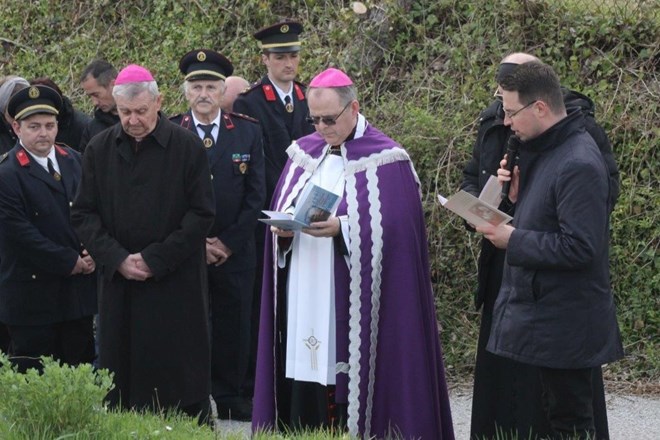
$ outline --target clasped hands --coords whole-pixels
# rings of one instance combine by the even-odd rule
[[[117,270],[124,277],[129,280],[144,281],[153,276],[153,274],[140,253],[130,254],[120,265]]]
[[[208,237],[206,240],[206,258],[207,264],[214,264],[215,266],[219,266],[225,263],[232,254],[232,251],[217,237]]]
[[[95,262],[86,249],[83,249],[77,260],[75,265],[71,272],[71,275],[84,274],[88,274],[92,273],[95,269]]]

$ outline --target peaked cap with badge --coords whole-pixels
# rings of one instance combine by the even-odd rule
[[[295,21],[283,21],[261,29],[252,35],[259,41],[259,47],[266,52],[278,52],[282,53],[291,52],[297,52],[301,50],[301,43],[298,36],[303,32],[303,25]]]
[[[10,117],[17,120],[21,120],[34,114],[41,113],[57,115],[63,104],[61,96],[52,88],[42,85],[34,85],[19,91],[11,98],[7,106],[7,111]]]
[[[184,55],[179,62],[179,69],[185,76],[185,80],[189,81],[202,80],[223,80],[232,74],[234,69],[232,64],[226,57],[219,53],[212,50],[204,49],[197,49],[189,52]]]

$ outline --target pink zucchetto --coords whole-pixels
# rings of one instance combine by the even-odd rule
[[[152,74],[145,68],[141,66],[134,64],[130,64],[121,70],[118,74],[115,80],[115,85],[120,85],[129,83],[142,82],[154,81]]]
[[[308,87],[323,88],[327,88],[344,87],[353,85],[352,80],[341,70],[334,68],[328,68],[314,77]]]

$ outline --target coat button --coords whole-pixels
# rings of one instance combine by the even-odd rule
[[[32,274],[32,279],[36,279],[37,278],[36,274]]]
[[[486,170],[482,170],[482,174],[486,174]]]
[[[211,173],[210,177],[212,181],[213,179],[213,175]]]
[[[73,203],[71,200],[69,203],[70,208],[71,206],[72,208]]]

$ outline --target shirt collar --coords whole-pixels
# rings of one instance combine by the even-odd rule
[[[220,127],[221,111],[220,109],[215,119],[211,122],[211,124],[215,124],[216,127]],[[196,118],[194,113],[192,110],[190,111],[193,121],[195,127],[198,127],[199,124],[205,125],[207,124],[204,124]]]

